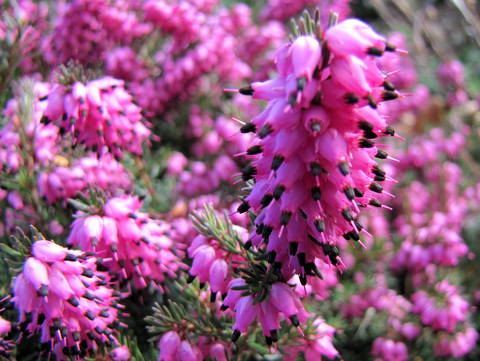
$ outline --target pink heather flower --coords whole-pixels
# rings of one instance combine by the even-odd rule
[[[4,339],[3,336],[11,331],[11,323],[1,317],[0,318],[0,356],[2,356],[8,359],[10,350],[14,347],[14,346],[13,342]]]
[[[240,337],[241,333],[245,333],[252,322],[256,319],[260,322],[265,337],[268,344],[278,341],[278,331],[280,327],[280,317],[288,318],[294,326],[298,326],[300,322],[304,322],[307,318],[308,314],[303,307],[302,303],[292,288],[286,284],[281,282],[276,282],[269,287],[269,292],[267,298],[259,303],[254,303],[254,294],[242,296],[243,290],[236,289],[236,287],[247,287],[245,282],[241,277],[231,280],[228,286],[228,292],[222,304],[222,309],[230,308],[235,311],[235,320],[233,327],[232,341],[236,341]]]
[[[0,19],[0,39],[8,39],[9,43],[18,42],[21,60],[19,65],[23,72],[27,73],[31,73],[38,70],[34,58],[40,47],[40,42],[44,33],[48,30],[49,25],[48,16],[48,5],[45,3],[38,3],[28,0],[21,0],[13,4],[2,1],[2,15],[16,19],[15,25],[9,20],[6,24]]]
[[[203,358],[200,349],[196,346],[192,346],[187,340],[182,340],[176,331],[169,331],[162,336],[159,344],[160,352],[159,356],[158,361],[201,361]]]
[[[469,96],[467,92],[465,90],[461,89],[457,89],[457,90],[453,92],[449,92],[447,95],[447,102],[451,107],[458,106],[465,103],[469,100]]]
[[[297,13],[310,6],[314,6],[320,8],[321,20],[322,26],[327,26],[328,22],[328,15],[330,12],[334,12],[338,14],[341,21],[348,16],[350,12],[349,4],[351,0],[273,0],[269,0],[261,13],[261,18],[264,19],[288,20],[288,18],[294,17]]]
[[[178,152],[173,152],[168,158],[166,162],[167,166],[167,173],[171,175],[179,175],[185,168],[188,163],[187,159],[182,153]]]
[[[461,184],[463,178],[461,168],[453,162],[445,161],[445,157],[456,157],[463,147],[466,137],[460,133],[455,133],[448,138],[440,129],[433,129],[428,137],[420,137],[410,146],[408,150],[401,158],[399,166],[400,170],[415,170],[420,176],[419,180],[412,182],[401,191],[402,204],[397,204],[402,211],[396,219],[395,224],[400,234],[404,240],[394,257],[391,264],[395,272],[405,269],[422,274],[428,265],[437,265],[452,267],[458,264],[461,258],[468,254],[468,248],[461,236],[461,232],[468,209],[468,198],[462,189]],[[429,184],[433,187],[427,187],[423,184]],[[437,194],[442,194],[441,199]]]
[[[128,82],[136,81],[134,82],[142,81],[150,75],[144,60],[140,58],[138,54],[130,47],[120,47],[112,50],[107,53],[105,61],[105,70],[107,74],[115,78],[124,80]]]
[[[438,68],[437,74],[439,81],[444,87],[448,89],[447,99],[447,103],[452,107],[460,105],[468,101],[469,100],[469,96],[465,89],[465,78],[463,65],[459,60],[454,60],[443,64]]]
[[[49,88],[47,84],[43,83],[34,83],[33,118],[25,120],[23,125],[17,115],[18,107],[18,101],[16,97],[8,102],[4,112],[7,122],[0,131],[0,167],[3,171],[16,172],[22,164],[23,159],[17,149],[21,146],[21,134],[25,132],[29,142],[33,147],[35,166],[45,165],[54,159],[59,151],[60,140],[58,134],[58,128],[52,124],[45,125],[40,122],[44,111],[47,105],[47,101],[43,98],[49,93]]]
[[[6,320],[1,317],[0,318],[0,334],[5,334],[9,332],[10,332],[11,328],[11,324],[10,322]]]
[[[51,350],[59,360],[67,360],[69,355],[79,355],[83,358],[89,350],[97,349],[97,345],[108,343],[119,344],[114,336],[118,325],[117,297],[112,289],[105,287],[109,281],[108,276],[104,273],[96,271],[95,264],[97,259],[85,257],[82,252],[69,250],[52,242],[44,240],[39,240],[32,245],[32,256],[27,258],[21,273],[17,275],[14,281],[12,300],[19,312],[19,322],[25,322],[27,331],[31,333],[40,333],[42,343],[51,342]]]
[[[372,354],[380,357],[379,360],[388,361],[406,361],[408,358],[408,351],[406,345],[402,342],[396,342],[390,339],[382,337],[378,337],[374,342],[372,348]]]
[[[443,86],[447,87],[458,88],[463,88],[465,84],[465,80],[464,69],[463,64],[457,60],[453,60],[448,62],[441,65],[437,71],[437,75],[439,79]]]
[[[331,359],[339,359],[339,354],[333,344],[333,338],[335,331],[333,327],[327,324],[324,320],[318,318],[313,321],[312,325],[314,329],[314,333],[300,337],[300,336],[295,339],[296,346],[287,346],[285,350],[285,361],[292,361],[296,360],[300,352],[303,352],[305,357],[306,361],[311,361],[320,360],[324,357]]]
[[[42,49],[46,61],[53,65],[65,64],[70,60],[75,60],[83,64],[94,64],[102,60],[106,52],[116,44],[129,44],[134,40],[150,32],[152,28],[147,24],[140,22],[133,11],[129,11],[127,6],[129,2],[125,1],[118,1],[113,4],[107,0],[76,0],[65,4],[57,20],[53,33],[44,38]]]
[[[109,151],[116,157],[122,157],[124,151],[142,155],[142,146],[150,137],[149,123],[143,122],[140,108],[132,102],[132,97],[124,88],[123,81],[109,77],[104,77],[84,84],[77,81],[72,87],[72,91],[67,91],[66,87],[58,84],[53,87],[49,95],[47,108],[44,113],[44,119],[56,123],[65,131],[70,132],[76,143],[81,143],[93,149],[101,154]]]
[[[387,185],[392,181],[376,163],[375,158],[388,158],[387,153],[375,144],[375,139],[387,135],[394,135],[394,131],[376,109],[378,103],[398,97],[396,91],[384,89],[385,78],[373,58],[393,49],[386,45],[385,39],[359,20],[347,20],[328,29],[325,33],[326,44],[332,55],[328,63],[322,68],[321,45],[315,37],[309,35],[300,37],[278,50],[276,60],[279,77],[263,82],[254,82],[251,86],[240,89],[240,93],[270,102],[266,109],[241,128],[241,133],[255,132],[257,136],[246,153],[254,158],[252,164],[242,169],[242,180],[254,179],[255,183],[251,192],[244,200],[238,211],[245,212],[250,208],[257,216],[255,220],[256,231],[250,235],[253,246],[265,242],[273,261],[281,263],[284,277],[288,279],[295,273],[300,275],[302,283],[306,284],[306,276],[315,276],[316,260],[341,268],[345,267],[339,257],[339,248],[345,244],[345,239],[357,242],[363,229],[358,219],[361,207],[383,207],[379,200],[380,193],[388,194],[380,183]]]
[[[169,331],[162,336],[159,343],[160,353],[158,361],[173,361],[173,360],[181,342],[180,338],[177,332],[173,331]]]
[[[115,361],[125,361],[130,360],[131,355],[129,350],[127,346],[121,346],[114,349],[110,352],[110,357]]]
[[[225,346],[218,342],[211,346],[209,352],[211,357],[216,361],[227,361],[227,351],[225,347]]]
[[[203,26],[206,20],[206,16],[199,9],[185,1],[171,3],[166,1],[158,0],[150,0],[145,2],[144,9],[146,21],[150,21],[164,33],[168,33],[174,35],[175,41],[186,45],[186,44],[195,42],[201,34],[199,33],[204,30]]]
[[[77,219],[73,222],[67,242],[76,246],[85,251],[95,251],[104,258],[102,264],[117,275],[122,280],[131,280],[134,286],[139,289],[147,287],[149,284],[158,285],[164,281],[167,276],[174,277],[179,265],[177,256],[174,252],[174,244],[170,237],[171,227],[166,223],[152,218],[147,214],[140,211],[142,203],[138,198],[129,196],[111,198],[105,205],[101,215],[89,215],[78,212]]]
[[[189,274],[192,280],[195,276],[202,283],[210,283],[211,299],[212,303],[216,299],[217,293],[224,295],[227,293],[229,283],[232,279],[232,273],[235,267],[232,268],[232,262],[239,264],[244,258],[231,252],[227,249],[222,248],[221,244],[216,240],[207,238],[201,235],[197,235],[192,241],[187,250],[189,258],[192,258],[192,264],[189,270]],[[234,229],[241,239],[247,238],[247,231],[239,226],[233,225]]]
[[[386,288],[386,286],[381,282],[376,287],[363,290],[351,296],[348,303],[341,306],[341,312],[344,318],[363,317],[366,310],[371,307],[378,311],[383,311],[391,318],[402,320],[411,310],[411,304],[407,299],[402,296],[397,294],[394,290]]]
[[[8,193],[7,200],[10,205],[13,209],[18,210],[22,209],[24,206],[23,199],[19,192],[17,191],[12,191]]]
[[[203,6],[198,7],[190,1],[172,2],[161,0],[151,0],[144,3],[145,16],[166,35],[170,35],[169,39],[155,57],[162,76],[153,79],[149,78],[130,85],[129,89],[145,112],[150,115],[168,113],[177,102],[187,100],[203,88],[206,83],[210,89],[219,87],[205,76],[214,72],[224,82],[234,83],[252,75],[252,69],[250,65],[262,67],[262,72],[269,68],[271,61],[263,62],[263,54],[271,49],[271,45],[279,41],[280,35],[285,33],[277,23],[277,32],[272,26],[269,31],[265,26],[256,27],[252,24],[251,13],[246,5],[235,5],[230,8],[218,7],[212,11]]]
[[[314,71],[317,66],[321,56],[321,50],[319,42],[312,36],[298,36],[292,44],[289,51],[291,52],[291,60],[293,68],[293,73],[297,79],[304,77],[308,80],[311,80]]]
[[[39,194],[47,199],[48,202],[54,203],[60,200],[65,201],[69,198],[75,197],[78,193],[86,191],[88,186],[103,190],[106,194],[111,195],[129,191],[132,186],[131,177],[123,165],[113,158],[111,154],[107,153],[99,156],[92,154],[74,161],[71,167],[59,166],[49,172],[44,171],[39,174],[38,181]]]
[[[330,51],[336,55],[345,57],[354,56],[362,58],[367,54],[377,55],[377,52],[382,53],[386,50],[386,39],[382,36],[374,32],[372,28],[367,24],[357,19],[351,19],[345,20],[330,28],[325,33],[325,37]]]
[[[436,356],[445,357],[452,356],[456,358],[460,358],[468,353],[474,349],[477,343],[478,338],[478,334],[476,330],[472,327],[468,326],[464,331],[461,331],[451,335],[444,333],[440,333],[440,334],[434,345],[434,352]]]
[[[457,287],[449,284],[447,280],[444,280],[435,285],[436,297],[429,296],[425,291],[421,290],[416,292],[412,296],[413,305],[412,312],[418,314],[423,324],[431,327],[435,330],[445,330],[450,333],[454,332],[458,323],[465,321],[469,306],[468,302],[463,299],[458,293]],[[437,299],[441,299],[441,303],[438,302]]]
[[[379,104],[378,109],[381,114],[390,116],[394,120],[398,120],[402,114],[411,114],[416,115],[425,110],[430,103],[431,94],[429,89],[425,85],[419,84],[414,89],[410,91],[411,95],[403,98],[398,99],[394,102],[388,102]]]
[[[57,236],[61,235],[64,231],[64,229],[63,227],[58,221],[54,220],[50,222],[48,226],[49,230],[49,231],[52,235]]]
[[[421,331],[420,327],[410,322],[408,322],[401,325],[400,330],[399,330],[402,335],[409,340],[413,340],[417,338],[420,335]]]

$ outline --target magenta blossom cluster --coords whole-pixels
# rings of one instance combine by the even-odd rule
[[[266,19],[287,20],[309,6],[315,6],[320,9],[321,19],[321,24],[325,26],[328,24],[328,17],[331,12],[337,13],[340,19],[344,19],[350,15],[350,0],[273,0],[269,0],[263,9],[261,15],[261,19]]]
[[[222,117],[218,117],[215,121],[208,115],[203,113],[196,107],[192,107],[187,135],[196,140],[191,144],[191,153],[199,160],[192,160],[188,162],[184,156],[177,153],[172,154],[172,158],[167,160],[169,174],[178,176],[177,191],[183,196],[190,197],[201,194],[208,194],[214,192],[223,184],[233,185],[234,181],[234,176],[239,170],[236,159],[244,154],[252,137],[248,134],[239,133],[239,126],[233,120]]]
[[[404,240],[392,260],[391,266],[395,271],[408,270],[414,273],[422,273],[430,265],[449,267],[456,266],[459,262],[468,252],[468,248],[462,237],[461,232],[468,209],[468,201],[461,185],[463,177],[461,169],[458,165],[444,158],[456,158],[465,145],[465,135],[459,132],[447,136],[439,129],[433,129],[427,137],[418,137],[401,157],[397,172],[416,170],[423,179],[423,184],[420,180],[411,182],[401,192],[402,201],[397,208],[403,210],[395,220],[395,226],[401,236]],[[427,187],[425,182],[432,186]]]
[[[34,95],[32,119],[19,119],[18,114],[19,102],[18,97],[8,101],[5,109],[3,113],[7,121],[0,131],[0,169],[5,172],[16,173],[20,167],[25,166],[25,159],[23,159],[19,150],[22,141],[21,137],[26,136],[32,148],[32,151],[36,166],[44,165],[53,160],[59,151],[59,128],[52,124],[46,125],[40,122],[47,105],[45,98],[48,94],[50,88],[47,83],[36,82],[33,86]]]
[[[379,337],[374,341],[372,349],[372,353],[374,356],[378,356],[378,358],[375,358],[374,361],[406,361],[408,358],[408,354],[406,345],[400,341],[395,341],[388,338],[383,337]]]
[[[469,96],[465,89],[465,77],[463,64],[457,60],[451,60],[440,65],[437,72],[438,79],[441,85],[448,90],[447,97],[447,103],[451,106],[461,105],[469,100]]]
[[[192,278],[196,276],[201,284],[209,282],[211,293],[211,297],[212,303],[216,298],[217,292],[224,296],[227,294],[229,282],[232,280],[232,274],[235,270],[236,266],[232,266],[232,263],[240,264],[244,259],[243,257],[222,247],[218,241],[198,235],[192,241],[187,251],[189,256],[192,260],[192,264],[189,270],[189,274]],[[238,226],[234,226],[236,232],[243,239],[247,239],[248,233],[245,229]]]
[[[128,8],[129,1],[117,1],[113,3],[107,0],[75,0],[58,7],[60,13],[56,19],[56,24],[51,34],[44,38],[42,44],[43,56],[48,63],[55,65],[66,63],[70,60],[75,60],[83,64],[94,64],[103,59],[106,52],[112,48],[115,43],[128,44],[151,31],[151,26],[140,21],[132,10]]]
[[[189,342],[185,340],[181,340],[177,332],[173,331],[169,331],[163,335],[161,339],[159,344],[160,350],[159,361],[175,361],[179,360],[192,361],[197,361],[198,359],[199,350],[191,346]]]
[[[305,275],[314,275],[314,261],[318,259],[341,269],[345,268],[339,256],[339,248],[348,240],[359,242],[361,232],[368,234],[358,220],[361,207],[382,207],[378,194],[386,193],[381,183],[392,181],[376,163],[375,158],[385,159],[389,155],[375,142],[379,137],[396,134],[377,111],[377,104],[383,101],[397,98],[398,94],[376,65],[376,57],[396,49],[366,24],[356,19],[349,19],[327,29],[321,39],[304,34],[278,50],[276,61],[279,77],[240,89],[241,93],[269,101],[267,108],[242,128],[242,132],[256,132],[256,138],[246,153],[254,158],[252,164],[242,169],[242,179],[253,179],[255,183],[250,194],[239,208],[240,213],[250,209],[257,214],[255,221],[256,231],[251,234],[251,243],[256,246],[266,242],[272,261],[280,262],[286,278],[297,272],[306,284]]]
[[[69,244],[76,245],[85,252],[93,251],[103,258],[101,264],[116,275],[120,281],[130,281],[138,289],[146,288],[149,284],[159,286],[168,276],[175,277],[176,271],[181,267],[178,260],[178,256],[174,253],[174,245],[170,235],[172,230],[169,224],[152,218],[146,213],[141,212],[142,203],[137,197],[127,196],[113,197],[107,201],[99,214],[89,215],[80,212],[71,227],[71,232],[67,240]]]
[[[394,290],[387,288],[385,284],[379,284],[378,286],[365,289],[360,292],[353,295],[347,304],[343,305],[341,309],[342,315],[347,318],[362,317],[367,310],[367,309],[372,308],[379,312],[383,311],[392,319],[402,320],[411,311],[411,305],[409,301],[402,296],[397,294]]]
[[[417,313],[421,319],[422,323],[438,331],[443,330],[451,333],[455,331],[458,323],[464,321],[468,312],[469,305],[458,293],[457,287],[445,280],[435,284],[435,289],[436,293],[435,297],[428,295],[425,291],[421,290],[412,295],[413,307],[412,312]]]
[[[109,354],[113,361],[127,361],[131,359],[131,355],[129,350],[127,346],[120,346],[115,348],[109,353]]]
[[[115,78],[121,79],[127,82],[141,82],[149,76],[149,71],[145,62],[133,48],[126,46],[113,49],[107,53],[105,61],[105,70],[107,74]]]
[[[323,320],[318,318],[313,321],[312,324],[314,331],[312,334],[305,335],[302,337],[297,337],[295,346],[290,346],[286,348],[286,354],[285,361],[296,361],[299,354],[303,352],[306,361],[315,361],[320,360],[324,357],[332,359],[340,359],[339,353],[335,348],[333,344],[333,337],[335,333],[335,329]]]
[[[39,194],[47,199],[48,202],[54,203],[60,200],[65,202],[70,198],[76,197],[79,193],[84,192],[90,187],[94,187],[103,191],[107,194],[114,194],[129,191],[132,187],[131,177],[123,165],[116,160],[109,152],[100,156],[93,154],[88,155],[82,158],[76,159],[70,167],[59,165],[52,169],[51,171],[45,170],[40,173],[38,177],[38,186]]]
[[[206,6],[192,1],[171,2],[162,0],[151,0],[145,2],[142,10],[146,19],[168,39],[156,54],[154,68],[162,75],[142,79],[141,75],[129,86],[129,90],[148,115],[168,113],[171,106],[179,101],[191,99],[195,94],[202,93],[205,88],[210,89],[209,95],[222,92],[217,82],[213,81],[206,75],[213,74],[224,82],[234,83],[254,75],[252,70],[261,69],[260,73],[266,73],[271,67],[270,57],[264,57],[286,36],[282,25],[278,23],[269,23],[262,25],[254,25],[250,8],[243,4],[236,4],[230,8]],[[142,60],[125,57],[132,65]],[[138,72],[143,73],[142,67]]]
[[[13,348],[13,344],[10,340],[6,340],[2,337],[10,332],[12,327],[10,322],[1,317],[0,318],[0,356],[7,357],[8,357],[9,351]]]
[[[434,352],[436,356],[443,357],[447,357],[452,356],[458,358],[463,357],[474,349],[477,344],[478,336],[478,332],[472,327],[468,327],[464,330],[451,335],[445,333],[441,333],[438,340],[434,346]]]
[[[278,331],[280,328],[280,320],[283,318],[289,319],[294,326],[298,326],[300,322],[305,322],[309,315],[304,308],[299,296],[295,293],[294,289],[285,283],[281,282],[276,282],[270,285],[269,293],[266,299],[260,302],[255,301],[257,294],[241,295],[248,287],[243,278],[234,278],[228,285],[228,292],[222,304],[222,309],[230,308],[235,311],[235,321],[233,327],[232,341],[236,341],[242,333],[246,332],[250,324],[257,319],[261,325],[267,344],[278,341]]]
[[[142,145],[148,142],[150,135],[149,124],[143,121],[141,110],[132,100],[132,96],[125,90],[123,81],[109,77],[105,77],[85,83],[76,82],[70,87],[57,83],[51,90],[48,96],[48,105],[44,113],[43,122],[52,122],[60,126],[61,130],[70,134],[73,138],[75,144],[82,144],[102,154],[109,151],[116,157],[122,157],[124,151],[136,154],[143,154]]]
[[[32,255],[26,259],[21,273],[16,276],[13,288],[13,301],[19,312],[19,322],[25,324],[25,329],[31,333],[40,333],[40,342],[47,345],[48,352],[54,352],[59,360],[67,360],[69,356],[76,356],[84,357],[89,352],[96,350],[99,346],[107,344],[118,344],[115,335],[120,324],[118,319],[120,306],[117,304],[118,296],[109,286],[110,281],[108,275],[96,270],[96,259],[91,257],[87,258],[82,252],[69,250],[50,241],[44,240],[37,240],[32,247]]]
[[[179,46],[188,46],[188,44],[194,42],[204,35],[200,32],[207,30],[202,26],[206,20],[207,16],[203,11],[187,1],[172,2],[160,0],[147,0],[144,5],[145,19],[151,22],[163,32],[172,35]]]

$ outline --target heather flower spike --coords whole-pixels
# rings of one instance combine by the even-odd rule
[[[175,272],[180,268],[171,235],[172,229],[168,223],[152,218],[146,213],[140,211],[142,204],[139,198],[130,196],[112,197],[107,201],[101,211],[102,215],[78,213],[78,218],[73,222],[67,242],[78,247],[85,252],[95,252],[102,257],[101,264],[116,275],[122,282],[129,281],[138,289],[146,288],[150,284],[157,287],[169,276],[174,278]]]
[[[361,232],[367,234],[359,220],[362,207],[383,207],[379,197],[380,193],[388,194],[382,185],[392,181],[376,163],[375,158],[385,159],[389,155],[375,143],[380,137],[396,134],[377,110],[378,103],[398,97],[396,91],[389,86],[387,91],[384,87],[388,78],[376,66],[375,58],[392,49],[381,35],[377,34],[370,26],[356,19],[349,19],[327,28],[319,39],[313,34],[301,35],[276,53],[276,63],[279,76],[275,79],[255,83],[239,92],[268,101],[267,108],[241,129],[256,132],[256,138],[252,144],[258,151],[247,153],[253,162],[242,170],[242,179],[255,181],[252,191],[239,208],[239,212],[250,210],[256,214],[255,229],[249,240],[256,246],[265,243],[275,263],[279,265],[285,278],[298,274],[303,285],[307,282],[307,276],[316,275],[314,264],[317,260],[344,270],[339,250],[347,239],[358,244]]]
[[[101,154],[109,152],[114,156],[118,158],[122,157],[125,150],[134,154],[143,154],[142,144],[150,138],[149,124],[143,121],[140,108],[133,103],[132,96],[125,90],[123,81],[108,76],[85,83],[77,81],[69,88],[62,84],[55,84],[52,88],[48,97],[48,103],[43,116],[44,123],[52,122],[60,127],[63,133],[70,132],[76,144],[83,144]]]
[[[21,273],[16,276],[14,281],[12,301],[19,312],[19,322],[25,325],[25,330],[31,333],[40,333],[40,343],[48,345],[47,350],[54,353],[58,360],[67,360],[70,356],[79,357],[85,357],[88,352],[96,349],[102,345],[118,345],[116,337],[117,329],[121,324],[118,319],[120,306],[117,302],[119,295],[107,286],[109,282],[108,274],[96,271],[96,259],[87,257],[81,251],[71,251],[49,241],[41,239],[32,244],[32,255],[26,259]]]
[[[278,332],[280,328],[280,322],[281,318],[288,319],[293,326],[298,327],[300,323],[305,321],[308,315],[301,302],[298,295],[292,287],[285,283],[280,281],[281,277],[278,273],[278,268],[272,267],[268,268],[263,264],[252,265],[250,269],[240,269],[244,275],[242,278],[236,278],[230,281],[228,288],[228,292],[225,297],[221,308],[223,311],[229,308],[235,312],[235,321],[233,325],[232,341],[236,342],[242,333],[245,333],[252,322],[258,320],[263,330],[263,334],[268,345],[270,345],[278,340]]]

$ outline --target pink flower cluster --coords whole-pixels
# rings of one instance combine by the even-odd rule
[[[426,135],[422,136],[418,136],[411,142],[406,150],[401,154],[400,161],[396,168],[400,172],[404,172],[411,168],[416,168],[421,169],[427,166],[438,162],[444,158],[448,158],[457,159],[459,154],[466,145],[466,137],[469,131],[465,128],[448,135],[440,128],[434,128]]]
[[[236,267],[232,267],[231,262],[243,262],[243,257],[233,254],[227,250],[223,249],[219,243],[213,239],[209,239],[201,235],[197,235],[193,240],[188,249],[188,255],[192,260],[192,264],[189,270],[190,277],[197,277],[200,283],[209,283],[211,292],[211,300],[215,301],[217,293],[224,295],[228,292],[228,285],[232,278],[232,273]],[[239,227],[235,227],[237,231],[241,231],[245,237],[247,231]]]
[[[107,0],[74,0],[64,5],[57,19],[57,23],[51,34],[43,39],[42,48],[45,60],[52,65],[58,65],[66,63],[70,60],[75,60],[83,64],[94,64],[103,59],[107,51],[111,49],[115,43],[128,44],[151,31],[150,25],[139,21],[135,13],[128,8],[129,1],[117,1],[113,4]]]
[[[100,156],[92,154],[82,158],[74,160],[73,164],[69,167],[59,165],[50,171],[46,170],[42,171],[38,177],[38,186],[39,194],[47,199],[48,202],[54,203],[60,200],[64,201],[76,196],[80,193],[86,191],[89,186],[103,191],[107,194],[113,195],[131,190],[132,186],[131,177],[123,165],[113,158],[111,154],[107,153]]]
[[[187,46],[205,35],[200,33],[207,30],[203,25],[208,17],[200,10],[187,1],[172,2],[161,0],[147,0],[144,6],[145,20],[150,21],[159,29],[164,33],[171,34],[174,38],[175,42],[179,44],[178,46]]]
[[[28,0],[15,1],[15,6],[3,2],[2,15],[10,16],[21,24],[21,31],[17,28],[12,26],[11,20],[4,24],[0,18],[0,40],[7,38],[12,44],[17,40],[21,50],[21,58],[19,66],[24,72],[32,72],[38,70],[34,58],[40,50],[42,38],[43,34],[47,31],[49,25],[48,20],[48,5],[43,2],[36,2]]]
[[[243,278],[238,278],[231,280],[228,286],[228,292],[222,304],[223,309],[230,308],[235,311],[235,321],[233,325],[232,341],[237,341],[241,334],[246,332],[250,324],[257,319],[260,323],[267,343],[270,344],[278,340],[278,331],[280,328],[280,320],[282,316],[288,319],[294,326],[298,326],[300,322],[305,322],[309,315],[305,310],[302,303],[292,287],[282,282],[275,282],[269,286],[269,292],[267,298],[261,302],[255,301],[256,294],[242,295],[244,291],[250,289]]]
[[[320,360],[324,357],[332,359],[339,359],[340,357],[338,352],[333,345],[333,337],[335,333],[335,329],[331,326],[321,319],[315,319],[312,323],[314,333],[310,335],[306,335],[303,337],[299,337],[295,340],[298,345],[287,347],[286,350],[286,361],[295,361],[300,353],[303,352],[306,361],[315,361]]]
[[[209,358],[218,361],[227,361],[227,354],[230,355],[227,345],[224,344],[218,341],[211,342],[207,337],[200,337],[197,345],[193,345],[186,339],[182,339],[177,331],[170,331],[162,335],[159,344],[160,352],[158,361],[200,361]]]
[[[266,7],[262,9],[261,18],[266,19],[286,20],[294,16],[304,9],[310,6],[314,6],[320,9],[321,19],[321,24],[325,26],[328,24],[328,17],[331,11],[337,13],[342,20],[349,16],[350,12],[350,8],[349,6],[350,0],[326,0],[322,1],[316,0],[268,0]]]
[[[116,157],[122,157],[124,150],[138,155],[143,153],[142,145],[149,140],[150,134],[147,123],[142,120],[141,109],[132,102],[132,96],[125,90],[123,81],[109,77],[105,77],[85,83],[78,82],[72,85],[71,90],[65,86],[58,84],[54,86],[48,96],[48,105],[44,113],[44,122],[51,121],[60,126],[63,132],[68,132],[73,138],[75,143],[79,143],[93,149],[101,154],[109,150]]]
[[[77,219],[72,223],[71,232],[67,240],[69,244],[75,245],[87,252],[93,251],[102,257],[101,264],[116,275],[120,281],[130,281],[138,290],[150,285],[159,286],[168,277],[175,277],[176,271],[181,267],[170,236],[172,230],[169,224],[152,218],[147,214],[140,211],[142,203],[137,197],[127,196],[110,198],[98,215],[77,214]],[[176,252],[182,252],[179,248]]]
[[[409,146],[408,152],[401,156],[398,171],[416,169],[423,179],[412,182],[401,191],[402,202],[398,206],[402,211],[395,220],[395,225],[399,233],[404,240],[392,261],[392,268],[397,271],[405,269],[415,272],[423,272],[429,264],[439,265],[449,267],[456,266],[461,258],[467,254],[468,248],[461,237],[461,232],[468,209],[468,203],[465,193],[461,190],[462,172],[459,166],[450,161],[444,161],[445,157],[455,158],[465,144],[465,136],[458,132],[447,137],[438,129],[432,129],[429,137],[419,138]],[[431,184],[431,188],[424,185]]]
[[[450,284],[447,280],[443,280],[435,285],[435,297],[428,295],[425,291],[421,290],[417,291],[412,297],[413,305],[412,312],[418,314],[422,323],[438,331],[443,330],[452,333],[456,330],[457,324],[466,320],[466,316],[470,305],[458,294],[458,288]],[[440,296],[442,300],[439,300]]]
[[[155,0],[145,2],[143,9],[146,19],[170,38],[155,55],[155,69],[161,76],[145,78],[138,76],[136,81],[129,86],[129,90],[135,97],[146,113],[150,115],[166,113],[172,105],[180,101],[189,99],[206,87],[210,88],[209,97],[216,86],[221,94],[219,85],[211,82],[206,75],[214,74],[224,82],[236,82],[252,75],[252,68],[260,67],[265,70],[270,68],[271,62],[263,57],[268,51],[277,46],[286,33],[279,23],[270,23],[258,26],[253,23],[250,9],[245,4],[236,4],[229,9],[222,7],[212,10],[211,6],[190,1],[170,2]],[[130,62],[140,62],[130,57]]]
[[[149,70],[144,60],[137,54],[133,48],[126,46],[113,49],[107,53],[105,61],[105,72],[109,75],[115,78],[121,79],[127,82],[141,82],[149,76]]]
[[[13,347],[13,343],[10,341],[3,338],[4,335],[9,333],[10,332],[12,327],[10,322],[0,317],[0,356],[2,356],[6,358],[9,357],[9,352]]]
[[[77,356],[84,357],[89,352],[97,349],[100,345],[109,344],[118,344],[115,335],[120,324],[118,320],[120,306],[117,304],[118,296],[108,285],[109,281],[108,274],[96,271],[95,258],[85,256],[82,252],[69,250],[50,241],[38,240],[32,245],[32,256],[27,258],[23,266],[22,272],[17,275],[14,282],[12,300],[19,311],[19,322],[25,323],[25,329],[31,333],[40,333],[41,337],[40,342],[49,344],[48,352],[54,352],[58,360],[67,360],[69,356]]]
[[[350,298],[349,303],[342,306],[342,315],[347,318],[362,317],[367,309],[371,307],[380,312],[384,312],[391,318],[401,320],[410,312],[411,308],[410,302],[402,296],[397,294],[394,290],[387,288],[386,285],[379,285],[372,288],[368,288],[360,292],[355,294]]]
[[[458,332],[453,335],[450,335],[443,333],[439,336],[439,340],[435,343],[434,348],[435,355],[441,357],[447,357],[452,356],[456,358],[459,358],[469,353],[477,345],[478,335],[477,331],[472,327],[467,327],[464,331]]]
[[[246,153],[254,157],[252,164],[241,170],[243,180],[255,179],[255,183],[251,192],[239,209],[244,212],[250,208],[257,214],[255,222],[256,230],[251,236],[251,243],[256,246],[264,242],[274,261],[281,263],[284,275],[300,274],[302,278],[314,274],[312,266],[317,258],[340,269],[345,267],[339,257],[339,248],[347,239],[356,243],[363,228],[358,219],[361,207],[382,207],[377,196],[385,190],[381,183],[392,181],[377,164],[374,157],[385,159],[389,155],[374,142],[381,136],[394,135],[394,131],[376,109],[379,102],[399,97],[376,65],[375,57],[396,49],[367,25],[355,19],[349,19],[327,29],[320,40],[310,35],[302,35],[278,51],[276,60],[279,77],[268,81],[254,83],[249,87],[240,89],[241,93],[269,101],[267,108],[242,128],[242,132],[256,132],[256,138]]]
[[[215,192],[223,183],[231,186],[234,182],[234,177],[239,169],[237,163],[234,158],[244,155],[251,138],[250,134],[243,134],[239,132],[239,127],[233,120],[222,117],[217,118],[214,122],[208,115],[201,113],[199,109],[194,107],[189,118],[190,127],[187,134],[195,140],[191,146],[191,154],[199,160],[193,160],[189,163],[183,154],[175,153],[167,160],[169,174],[178,176],[177,190],[180,195],[188,197]]]
[[[408,354],[406,345],[401,341],[396,342],[390,339],[382,337],[378,337],[374,342],[372,350],[372,354],[379,357],[374,359],[376,361],[406,361],[408,358]]]
[[[457,60],[452,60],[442,64],[438,69],[437,74],[439,82],[448,90],[447,97],[447,103],[451,106],[461,105],[469,100],[469,96],[465,89],[465,77],[463,64]]]
[[[8,101],[4,114],[7,119],[7,122],[0,131],[0,166],[3,171],[16,173],[20,166],[26,166],[19,150],[23,135],[27,137],[32,149],[35,162],[35,166],[39,166],[44,165],[53,160],[56,155],[59,151],[59,145],[60,141],[58,133],[58,128],[52,124],[45,125],[40,121],[47,105],[45,98],[49,91],[49,84],[37,82],[34,85],[34,94],[32,119],[20,119],[18,115],[18,97]]]

